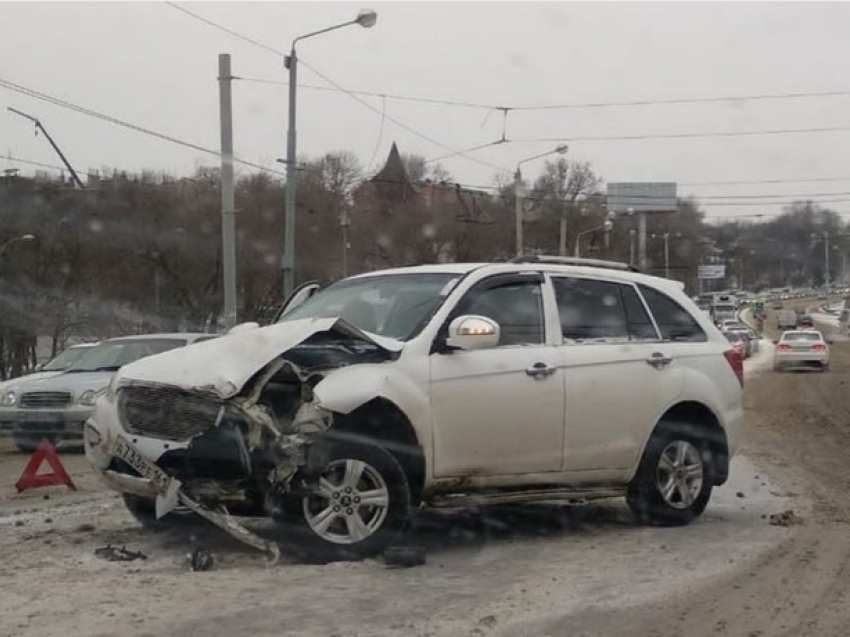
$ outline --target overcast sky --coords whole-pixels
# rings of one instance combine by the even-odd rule
[[[705,206],[711,215],[747,215],[778,212],[782,206],[761,203],[755,196],[850,192],[850,131],[729,137],[593,141],[580,138],[840,127],[850,128],[850,3],[577,3],[551,2],[233,3],[182,4],[193,12],[276,49],[286,50],[294,37],[352,19],[360,7],[371,7],[380,14],[375,28],[348,27],[300,43],[299,58],[347,89],[509,107],[839,91],[849,91],[844,96],[510,112],[507,121],[507,139],[569,138],[569,158],[589,161],[606,181],[678,181],[680,195],[695,194],[718,205]],[[0,3],[0,78],[211,149],[219,150],[217,54],[230,52],[235,76],[284,82],[288,76],[279,56],[222,32],[163,3],[62,3]],[[433,158],[498,140],[503,132],[500,111],[386,99],[386,114],[442,145],[423,139],[387,120],[381,128],[382,98],[361,97],[378,111],[374,112],[341,92],[299,90],[299,155],[316,156],[339,148],[354,151],[366,166],[376,169],[395,140],[401,150]],[[0,88],[0,154],[52,164],[60,163],[44,139],[33,135],[32,125],[4,110],[8,105],[38,116],[79,170],[112,166],[134,171],[146,168],[190,175],[198,165],[216,165],[217,158]],[[274,159],[285,156],[286,86],[243,81],[234,82],[235,155],[280,170]],[[551,149],[555,142],[501,144],[469,156],[512,172],[519,160]],[[497,169],[459,156],[441,162],[460,183],[491,185]],[[704,182],[834,178],[845,180],[726,186],[690,185]],[[299,79],[302,84],[328,86],[302,64]],[[816,198],[848,200],[826,204],[840,211],[850,211],[850,194]],[[0,158],[0,166],[33,170]],[[527,164],[526,173],[534,173],[540,162]]]

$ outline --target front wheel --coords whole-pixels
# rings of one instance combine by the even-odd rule
[[[408,520],[411,497],[405,473],[394,457],[384,449],[372,443],[340,441],[332,444],[328,463],[322,472],[317,486],[312,493],[300,497],[288,496],[283,500],[280,513],[274,517],[280,523],[282,532],[294,541],[294,547],[311,558],[325,561],[358,559],[379,554],[401,533]]]
[[[712,458],[705,437],[697,427],[683,423],[667,421],[660,424],[648,442],[642,459],[627,494],[627,503],[640,523],[663,526],[676,526],[688,524],[703,513],[708,503],[712,488]]]

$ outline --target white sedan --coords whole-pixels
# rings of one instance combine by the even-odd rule
[[[829,341],[825,339],[821,332],[813,330],[797,330],[784,332],[779,340],[775,342],[774,370],[779,371],[791,367],[816,367],[824,371],[829,368],[830,354]]]

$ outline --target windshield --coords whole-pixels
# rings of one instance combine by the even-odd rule
[[[67,373],[74,373],[108,371],[115,371],[123,366],[145,357],[167,351],[186,344],[186,340],[180,339],[132,339],[134,340],[110,341],[99,344],[89,351],[67,370]]]
[[[69,347],[45,364],[40,371],[63,371],[69,368],[87,353],[91,351],[91,347]]]
[[[399,274],[354,278],[341,281],[318,293],[283,317],[282,322],[306,318],[340,317],[364,331],[404,341],[413,337],[424,325],[429,317],[440,305],[461,276],[455,273],[431,273],[427,274]]]
[[[794,333],[786,333],[781,340],[786,341],[818,341],[822,340],[821,334],[817,332],[798,332]]]

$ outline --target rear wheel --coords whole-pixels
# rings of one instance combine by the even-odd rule
[[[405,473],[394,457],[386,450],[372,443],[339,441],[332,444],[328,463],[322,472],[316,489],[308,495],[297,497],[287,497],[282,501],[281,514],[275,516],[283,533],[293,539],[293,546],[310,558],[324,561],[357,559],[381,553],[404,529],[408,520],[411,496]]]
[[[648,442],[637,472],[629,488],[626,501],[640,523],[661,526],[675,526],[687,524],[703,513],[710,498],[713,481],[712,457],[704,432],[699,428],[689,424],[672,421],[662,421]]]

